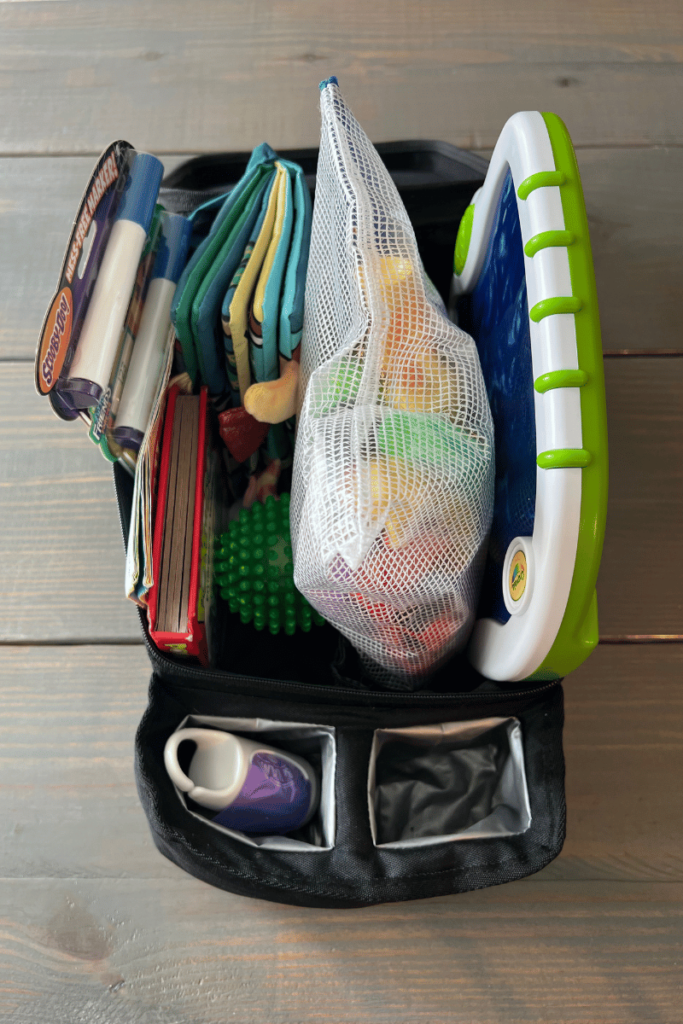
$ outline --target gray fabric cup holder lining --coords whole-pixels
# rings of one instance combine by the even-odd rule
[[[188,715],[178,726],[178,730],[190,727],[214,728],[254,738],[254,733],[272,746],[306,758],[318,775],[320,784],[320,799],[318,809],[309,823],[295,833],[271,836],[249,835],[211,821],[212,812],[197,806],[178,788],[174,787],[179,800],[189,813],[207,825],[249,846],[280,851],[314,853],[331,849],[334,845],[336,822],[335,797],[336,743],[334,727],[288,722],[278,722],[265,719]]]
[[[531,814],[525,773],[521,724],[517,718],[491,718],[468,722],[455,722],[398,729],[381,729],[374,732],[368,781],[368,804],[373,841],[376,846],[397,849],[477,838],[488,838],[519,834],[530,828]]]

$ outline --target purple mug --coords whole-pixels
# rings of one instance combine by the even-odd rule
[[[310,764],[300,757],[238,735],[214,729],[186,728],[173,733],[165,744],[164,757],[167,772],[176,786],[198,804],[219,812],[212,820],[218,824],[247,833],[270,834],[284,834],[298,829],[309,820],[317,807],[319,790],[317,777]],[[192,741],[196,746],[186,775],[178,760],[178,747],[185,741]]]

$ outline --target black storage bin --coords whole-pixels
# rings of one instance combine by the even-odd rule
[[[353,907],[456,893],[510,881],[538,871],[560,853],[565,833],[564,763],[562,750],[563,694],[560,682],[493,683],[477,674],[462,654],[446,664],[419,693],[372,690],[350,645],[328,625],[306,635],[260,637],[227,612],[220,668],[204,669],[161,654],[150,641],[144,614],[140,617],[153,670],[147,709],[136,736],[136,777],[140,796],[158,850],[185,870],[211,884],[242,895],[310,907]],[[334,737],[334,757],[326,772],[333,835],[289,843],[251,843],[203,818],[179,794],[164,767],[164,743],[189,715],[201,720],[238,719],[325,727]],[[486,173],[486,161],[440,142],[401,142],[377,146],[395,181],[414,226],[425,269],[445,298],[450,280],[453,246],[460,218]],[[249,154],[216,154],[187,161],[164,180],[160,200],[169,210],[186,213],[233,185],[246,167]],[[133,482],[121,466],[114,465],[115,485],[124,534],[127,538]],[[302,164],[313,189],[317,150],[282,152],[281,156]]]

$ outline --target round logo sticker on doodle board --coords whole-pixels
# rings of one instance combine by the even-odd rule
[[[513,557],[510,564],[508,583],[510,596],[514,602],[519,601],[526,590],[528,571],[526,558],[523,550],[518,550]]]

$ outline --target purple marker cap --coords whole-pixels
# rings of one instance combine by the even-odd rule
[[[72,401],[68,393],[60,394],[59,383],[59,379],[54,388],[49,393],[49,399],[54,410],[59,417],[66,420],[76,420],[79,416],[79,411]]]
[[[140,431],[135,428],[124,426],[115,427],[112,433],[114,440],[123,448],[130,449],[138,453],[145,435]]]
[[[102,387],[93,381],[81,378],[59,378],[55,388],[79,410],[86,409],[97,405],[103,393]]]

